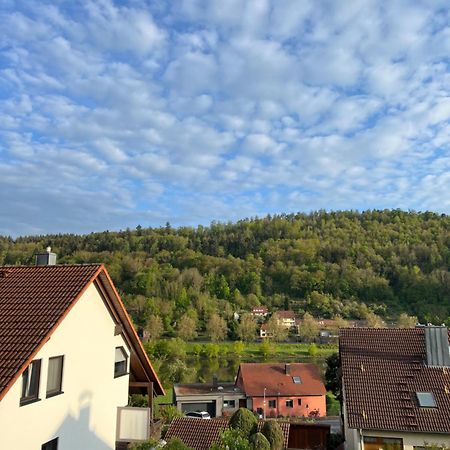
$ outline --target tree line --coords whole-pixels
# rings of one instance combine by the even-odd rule
[[[398,210],[375,210],[363,212],[350,211],[285,214],[241,220],[236,223],[213,223],[209,226],[144,228],[138,225],[135,230],[107,231],[83,235],[67,234],[20,237],[16,239],[0,236],[0,265],[33,264],[35,254],[50,246],[58,255],[58,263],[79,263],[104,262],[138,327],[151,333],[191,340],[199,335],[215,341],[229,338],[243,341],[254,332],[247,312],[254,306],[265,305],[271,310],[291,309],[301,316],[307,313],[320,318],[369,319],[375,315],[385,320],[396,320],[402,312],[415,316],[422,322],[450,323],[450,217],[429,212],[406,212]],[[235,312],[241,313],[237,321]]]

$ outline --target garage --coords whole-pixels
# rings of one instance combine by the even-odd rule
[[[190,403],[182,403],[181,405],[181,409],[183,413],[194,411],[207,411],[210,415],[212,417],[216,417],[216,401],[211,401],[213,402]]]

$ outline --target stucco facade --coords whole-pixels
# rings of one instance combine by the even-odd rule
[[[17,379],[0,403],[0,449],[11,448],[29,450],[40,449],[42,444],[58,437],[58,450],[111,450],[115,448],[116,434],[117,407],[127,405],[129,375],[114,378],[115,348],[122,346],[129,356],[130,351],[121,335],[115,335],[115,324],[94,283],[87,289],[34,358],[41,360],[39,391],[39,400],[20,407],[20,401],[22,386],[22,376]],[[62,379],[62,389],[63,393],[46,399],[47,374],[49,357],[64,355],[64,363]]]
[[[267,396],[265,399],[265,409],[266,417],[276,417],[281,416],[288,417],[292,416],[301,417],[308,417],[312,416],[317,417],[321,417],[326,415],[326,405],[325,396],[302,396],[298,397],[288,396]],[[258,411],[264,413],[264,397],[252,397],[252,407],[254,411]],[[293,405],[291,407],[287,405]]]

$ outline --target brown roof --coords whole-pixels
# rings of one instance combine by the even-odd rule
[[[228,383],[218,382],[217,385],[210,383],[202,383],[180,384],[175,384],[173,388],[176,395],[195,395],[199,394],[202,395],[209,394],[216,395],[219,393],[232,393],[237,395],[242,394],[241,390],[236,387],[234,383]]]
[[[25,369],[91,283],[95,281],[111,300],[115,315],[129,337],[134,351],[143,369],[151,376],[151,380],[156,382],[156,391],[163,394],[163,389],[149,361],[127,314],[120,298],[104,266],[100,264],[70,265],[7,267],[0,267],[0,400]]]
[[[257,396],[262,397],[266,387],[266,395],[298,396],[313,395],[325,395],[326,391],[320,375],[317,366],[313,364],[296,363],[288,364],[289,376],[286,372],[286,364],[281,364],[271,363],[267,364],[259,363],[241,363],[239,369],[237,379],[239,384],[240,377],[242,377],[242,388],[247,396],[255,397]],[[292,381],[294,376],[300,377],[301,383],[296,384]]]
[[[349,427],[363,429],[442,433],[450,433],[450,368],[426,367],[425,328],[405,329],[378,329],[354,328],[340,330],[340,350],[345,400],[347,410]],[[417,400],[416,392],[433,392],[437,408],[428,408],[420,407]]]
[[[295,315],[294,311],[288,310],[280,310],[275,313],[276,316],[281,319],[295,319]]]
[[[221,433],[228,428],[228,419],[221,419],[223,418],[207,420],[197,418],[181,417],[174,418],[169,427],[165,436],[165,440],[168,441],[172,438],[178,438],[186,445],[195,450],[208,450],[214,443],[218,442]]]
[[[228,419],[224,418],[216,418],[209,420],[185,417],[179,417],[173,419],[165,436],[165,440],[168,441],[173,438],[178,438],[186,445],[195,450],[209,450],[212,444],[218,442],[221,433],[228,428]],[[283,433],[284,441],[284,449],[288,446],[290,423],[278,421]],[[265,421],[259,420],[257,427],[260,432]]]

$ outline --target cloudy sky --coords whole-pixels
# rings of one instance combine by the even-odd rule
[[[226,221],[265,213],[341,209],[400,208],[450,213],[450,8],[447,0],[334,1],[302,0],[132,0],[128,1],[98,0],[1,0],[0,11],[0,234],[18,235],[57,232],[83,232],[141,226],[208,224],[212,220]]]

